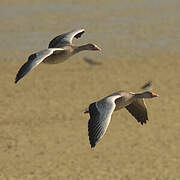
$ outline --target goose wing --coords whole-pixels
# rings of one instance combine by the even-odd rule
[[[137,99],[132,102],[132,103],[125,107],[136,119],[139,122],[143,125],[144,122],[145,124],[148,119],[147,109],[145,104],[144,99]]]
[[[80,29],[78,30],[74,30],[60,35],[51,40],[49,44],[49,48],[56,48],[61,47],[67,45],[72,45],[72,41],[74,37],[78,39],[85,31],[84,29]]]
[[[52,52],[59,51],[63,50],[65,49],[57,48],[48,48],[50,49],[46,49],[30,55],[28,58],[28,61],[24,64],[22,66],[19,70],[16,76],[15,83],[16,83],[27,74],[27,73],[38,65],[46,58],[52,54],[54,53]]]
[[[106,98],[102,100],[91,104],[89,107],[90,118],[88,124],[88,131],[89,139],[91,146],[91,148],[95,147],[95,146],[99,140],[103,137],[107,129],[111,119],[111,116],[115,108],[115,99],[120,97],[119,95],[115,95]]]

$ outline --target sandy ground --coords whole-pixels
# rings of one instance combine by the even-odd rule
[[[62,64],[57,65],[50,65],[42,64],[31,72],[16,85],[14,83],[15,76],[19,68],[25,61],[29,54],[44,47],[52,37],[60,31],[56,25],[47,20],[47,27],[33,24],[28,26],[25,19],[30,16],[25,14],[24,19],[13,18],[5,15],[0,28],[1,38],[4,42],[1,47],[0,52],[1,57],[0,76],[0,160],[0,180],[72,180],[111,180],[115,179],[126,180],[180,180],[180,143],[179,139],[180,133],[180,83],[179,79],[180,75],[180,54],[178,50],[179,40],[175,42],[177,24],[177,18],[169,18],[166,25],[158,23],[162,29],[167,26],[166,30],[154,32],[154,28],[148,29],[147,35],[152,31],[152,36],[158,37],[158,33],[161,38],[168,36],[171,40],[160,45],[152,42],[144,49],[144,45],[133,44],[131,37],[124,34],[121,42],[115,41],[115,48],[109,45],[105,35],[96,40],[96,35],[86,35],[83,40],[78,40],[78,44],[87,40],[100,43],[105,52],[98,54],[93,52],[91,57],[96,57],[103,65],[91,67],[82,60],[82,56],[90,56],[92,52],[79,54]],[[94,149],[90,149],[87,132],[88,115],[83,114],[83,110],[92,102],[118,90],[128,90],[138,92],[140,87],[148,80],[153,80],[153,91],[161,96],[147,101],[149,116],[149,122],[142,127],[125,109],[113,114],[111,122],[106,134]],[[8,1],[2,1],[1,7],[20,6],[17,2],[12,5],[7,4]],[[95,25],[90,27],[90,34],[96,32]],[[40,41],[36,40],[41,31],[43,31]],[[135,32],[134,36],[138,40],[142,40]],[[103,29],[98,28],[97,33],[102,33]],[[54,15],[50,15],[49,18],[58,18]],[[128,46],[135,46],[130,49],[128,54]],[[9,37],[13,37],[11,46]],[[171,5],[168,12],[173,12]],[[171,27],[168,23],[173,25],[173,34]],[[136,33],[137,26],[133,25]],[[19,20],[19,25],[14,22]],[[140,30],[144,29],[142,24]],[[52,35],[49,29],[53,30]],[[160,22],[156,18],[154,21]],[[97,2],[93,1],[92,5]],[[35,35],[34,39],[30,40]]]

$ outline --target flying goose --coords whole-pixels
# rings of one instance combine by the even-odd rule
[[[151,98],[158,97],[158,95],[154,93],[148,91],[141,93],[135,93],[124,91],[118,91],[118,92],[111,94],[104,98],[100,100],[89,105],[89,108],[83,113],[88,113],[90,114],[90,118],[88,122],[88,132],[91,148],[95,147],[97,143],[104,135],[107,129],[110,122],[113,111],[115,111],[125,107],[135,118],[137,121],[143,125],[148,119],[147,110],[146,106],[144,102],[144,98]]]
[[[16,83],[27,74],[30,70],[34,68],[42,62],[49,64],[56,64],[64,61],[75,54],[81,51],[86,50],[101,50],[97,45],[93,44],[88,44],[80,46],[76,46],[72,44],[72,41],[74,37],[77,38],[81,37],[81,36],[85,31],[84,29],[80,29],[78,30],[74,30],[60,35],[51,40],[49,44],[48,49],[46,49],[30,55],[27,62],[21,67],[16,76],[15,83]]]

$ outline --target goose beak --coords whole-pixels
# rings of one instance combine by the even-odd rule
[[[154,93],[152,93],[152,97],[158,97],[160,96]]]
[[[102,51],[101,50],[101,48],[96,45],[94,45],[94,50]]]

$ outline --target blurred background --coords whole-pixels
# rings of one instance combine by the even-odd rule
[[[0,0],[0,113],[0,179],[36,180],[65,179],[73,180],[86,179],[107,180],[111,179],[130,180],[176,180],[180,179],[180,143],[179,139],[180,131],[180,123],[179,119],[180,113],[180,70],[180,54],[179,50],[180,44],[180,0],[113,0],[109,1],[103,0],[93,0],[89,1],[77,0]],[[94,150],[90,148],[87,131],[88,115],[83,114],[84,109],[91,103],[113,92],[120,90],[129,90],[134,92],[143,91],[139,88],[148,81],[152,81],[152,91],[159,94],[159,98],[145,101],[148,108],[149,122],[142,126],[124,109],[113,114],[112,119],[106,134]],[[15,85],[14,80],[18,70],[31,53],[47,48],[48,44],[56,35],[83,27],[87,31],[78,40],[74,39],[74,44],[79,45],[87,43],[94,43],[102,48],[102,52],[82,52],[63,63],[56,65],[41,64]],[[83,61],[84,56],[100,63],[97,67]]]

